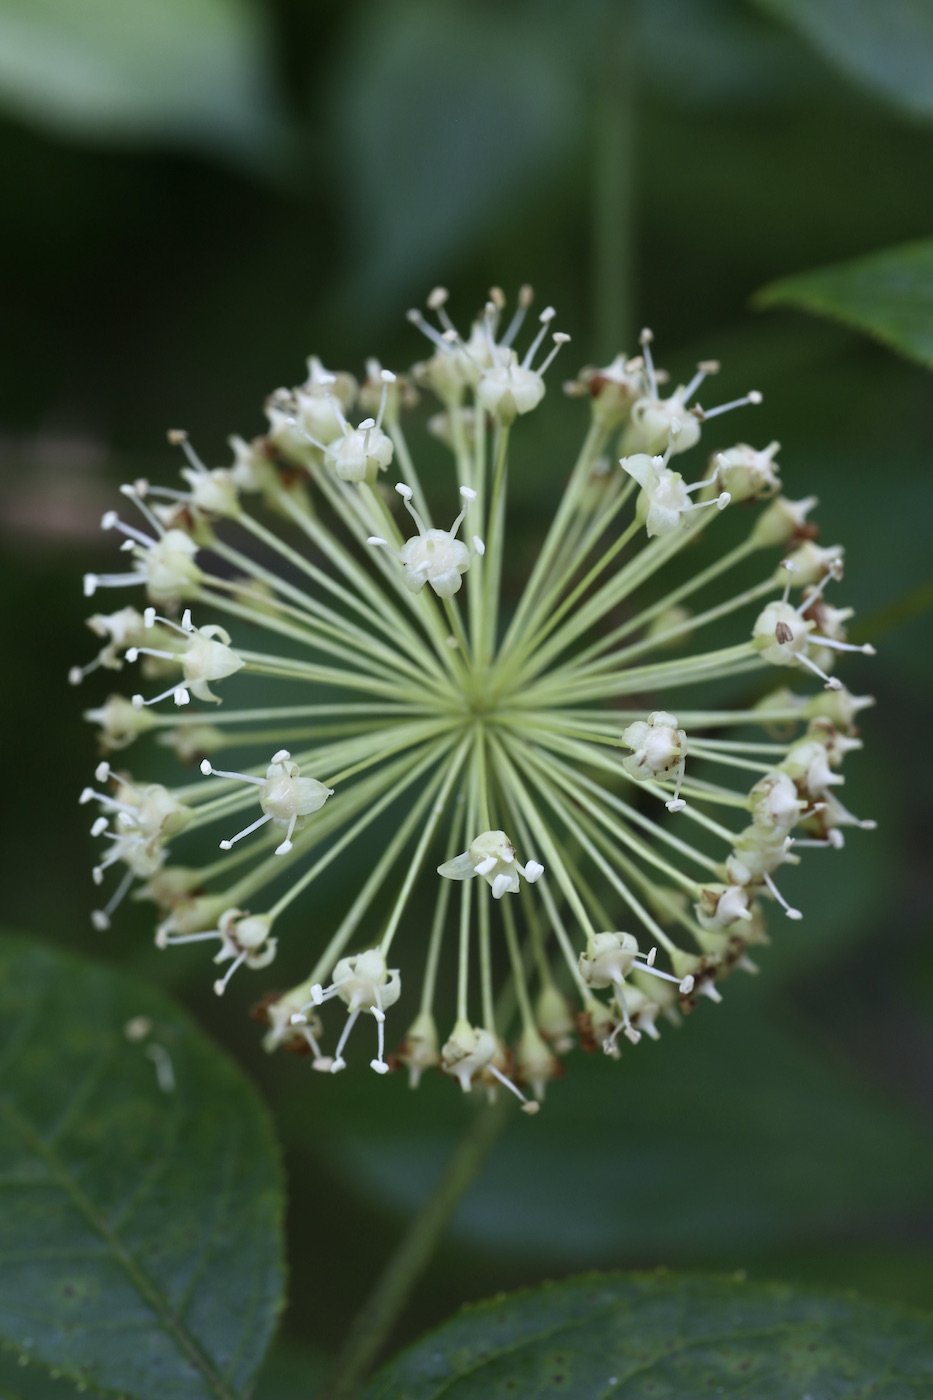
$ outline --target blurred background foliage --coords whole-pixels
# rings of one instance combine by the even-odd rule
[[[751,312],[754,291],[780,278],[927,236],[930,228],[931,11],[918,0],[483,0],[0,0],[0,165],[5,308],[0,396],[0,527],[6,648],[3,921],[102,956],[172,988],[264,1087],[285,1148],[290,1178],[291,1303],[263,1395],[288,1400],[291,1372],[343,1330],[401,1225],[434,1179],[466,1112],[449,1083],[429,1081],[418,1094],[359,1072],[323,1081],[298,1061],[265,1061],[246,1011],[256,992],[246,976],[217,1004],[199,954],[157,955],[146,911],[132,906],[109,934],[91,933],[88,820],[75,801],[94,756],[79,710],[104,689],[67,690],[67,667],[90,654],[79,575],[105,558],[96,526],[119,481],[174,472],[164,430],[183,425],[212,464],[225,461],[228,432],[261,432],[264,392],[300,380],[308,352],[359,373],[367,353],[398,369],[422,353],[402,313],[441,280],[462,323],[490,286],[533,281],[574,337],[562,369],[629,350],[646,320],[674,377],[711,354],[723,360],[722,397],[759,386],[765,405],[735,430],[760,446],[777,435],[789,495],[819,494],[824,542],[847,544],[846,590],[880,656],[845,673],[852,690],[879,697],[865,721],[866,752],[849,762],[847,800],[880,829],[788,875],[787,896],[808,912],[802,925],[779,924],[760,979],[729,983],[724,1007],[701,1006],[689,1027],[615,1065],[574,1054],[539,1119],[514,1123],[408,1311],[404,1335],[411,1337],[467,1299],[582,1267],[671,1265],[857,1287],[868,1297],[927,1303],[932,1280],[930,1178],[930,767],[923,692],[929,681],[929,395],[926,371],[846,329],[787,310]],[[551,401],[520,432],[515,487],[516,575],[551,507],[582,429],[579,405]],[[298,928],[276,964],[283,983],[307,970]],[[312,938],[340,891],[332,882],[304,916]]]

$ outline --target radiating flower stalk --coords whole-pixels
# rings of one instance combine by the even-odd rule
[[[181,432],[169,435],[187,458],[178,491],[140,481],[124,486],[128,519],[109,511],[102,526],[122,536],[128,571],[85,578],[85,593],[135,586],[146,602],[88,619],[103,648],[72,680],[100,668],[140,677],[92,711],[104,756],[81,799],[99,810],[91,831],[106,844],[93,878],[108,894],[92,920],[104,929],[127,893],[158,906],[157,947],[201,942],[225,970],[213,986],[221,995],[238,969],[267,969],[282,938],[301,941],[311,970],[296,987],[261,998],[266,1044],[308,1054],[315,1071],[342,1071],[370,1021],[369,1065],[380,1074],[404,1065],[414,1087],[435,1066],[466,1090],[509,1088],[532,1113],[573,1045],[615,1056],[709,998],[733,969],[755,970],[748,950],[766,943],[765,910],[800,919],[781,892],[782,870],[806,848],[837,849],[856,820],[838,798],[844,755],[858,746],[856,715],[871,699],[853,697],[831,673],[847,643],[848,608],[836,606],[843,550],[818,546],[809,515],[816,501],[780,495],[777,446],[719,445],[684,477],[680,460],[727,410],[757,405],[759,393],[707,410],[695,398],[713,363],[665,398],[646,330],[638,356],[584,372],[565,389],[588,404],[585,439],[515,607],[504,598],[510,437],[545,396],[545,374],[564,341],[547,307],[521,359],[517,350],[533,295],[525,287],[510,319],[497,288],[464,341],[449,316],[441,288],[410,319],[430,341],[431,356],[403,378],[370,361],[362,384],[311,359],[306,383],[267,400],[268,434],[249,443],[233,437],[233,465],[206,468]],[[452,473],[423,484],[401,426],[422,388],[441,403],[427,426],[449,454]],[[130,774],[122,752],[148,734],[192,769],[175,788]],[[322,929],[314,887],[332,865],[345,877],[343,917]],[[763,698],[733,709],[703,701],[703,688],[730,679]],[[169,861],[202,829],[217,851],[206,865]],[[740,543],[716,548],[724,511],[747,525]],[[727,645],[703,644],[710,627],[726,633]],[[425,883],[434,916],[421,918]],[[690,568],[669,571],[683,551]]]

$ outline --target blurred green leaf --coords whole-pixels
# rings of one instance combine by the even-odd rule
[[[311,1400],[317,1389],[322,1383],[332,1363],[330,1357],[319,1348],[302,1346],[280,1338],[275,1341],[261,1369],[251,1400]]]
[[[43,0],[0,0],[0,102],[20,118],[60,136],[118,144],[152,142],[195,147],[251,163],[274,153],[285,132],[276,105],[265,12],[247,0]]]
[[[874,642],[933,610],[933,579],[903,593],[891,602],[879,608],[860,621],[851,631],[852,639],[860,643],[870,639]]]
[[[851,261],[780,279],[757,291],[752,304],[759,309],[792,306],[839,321],[874,338],[904,356],[933,369],[933,241],[924,240],[905,244]]]
[[[364,1400],[486,1400],[494,1394],[529,1400],[571,1395],[574,1400],[633,1400],[637,1397],[754,1396],[756,1400],[841,1396],[870,1400],[920,1400],[933,1386],[930,1321],[924,1314],[735,1279],[594,1274],[493,1299],[469,1308],[390,1362],[369,1384]]]
[[[17,1354],[15,1350],[9,1350],[0,1344],[0,1400],[77,1400],[80,1394],[87,1396],[101,1393],[86,1388],[80,1393],[74,1383],[51,1373],[44,1366],[27,1364]]]
[[[567,1078],[551,1085],[541,1113],[532,1120],[518,1115],[458,1214],[454,1230],[474,1247],[515,1252],[572,1266],[634,1258],[682,1260],[733,1257],[797,1240],[808,1244],[886,1228],[929,1199],[930,1134],[901,1105],[886,1099],[845,1070],[797,1026],[768,1008],[766,973],[757,984],[739,973],[723,986],[724,1005],[701,1004],[681,1029],[664,1026],[660,1042],[624,1051],[621,1063],[575,1052],[567,1059]],[[371,1076],[345,1074],[338,1087],[315,1075],[281,1103],[279,1116],[293,1140],[326,1155],[342,1185],[365,1199],[412,1213],[431,1188],[462,1129],[465,1105],[440,1076],[428,1076],[414,1094],[400,1077],[371,1086]]]
[[[421,287],[427,277],[478,247],[500,227],[503,207],[513,206],[569,158],[584,115],[578,88],[583,46],[579,35],[543,10],[533,25],[522,7],[469,5],[456,0],[439,7],[428,0],[392,0],[374,7],[366,25],[353,30],[349,46],[338,67],[329,117],[334,148],[353,177],[340,184],[358,257],[369,262],[359,293],[367,298],[367,319],[372,322],[372,291],[385,303],[385,285]]]
[[[0,1012],[3,1089],[0,1095],[0,1257],[0,1338],[21,1357],[51,1365],[77,1382],[150,1400],[231,1400],[244,1394],[266,1350],[280,1307],[282,1190],[275,1144],[258,1098],[239,1072],[165,996],[121,975],[32,942],[5,936],[0,943]]]
[[[759,6],[794,28],[831,62],[855,80],[885,97],[888,101],[915,116],[928,119],[933,117],[933,8],[924,0],[829,0],[753,0]]]

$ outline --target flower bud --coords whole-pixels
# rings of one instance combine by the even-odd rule
[[[566,1053],[572,1047],[574,1023],[566,997],[550,982],[539,994],[535,1006],[535,1019],[538,1027],[544,1037],[553,1044],[557,1053]]]
[[[84,711],[84,719],[100,726],[100,745],[103,752],[113,752],[128,747],[139,735],[158,727],[159,720],[151,711],[135,707],[128,698],[115,694],[110,696],[103,707]]]
[[[409,1076],[409,1086],[414,1089],[418,1087],[422,1075],[425,1070],[437,1066],[440,1062],[436,1024],[433,1015],[429,1012],[421,1012],[409,1028],[396,1055],[397,1060],[408,1068]]]
[[[700,898],[694,906],[697,919],[703,929],[712,931],[728,929],[739,923],[743,924],[750,921],[748,891],[741,885],[727,884],[704,885],[700,892]]]
[[[806,516],[818,503],[816,497],[810,497],[795,502],[778,495],[760,515],[752,532],[751,542],[755,549],[783,545],[810,527],[806,526]]]
[[[780,489],[777,466],[773,459],[781,445],[774,440],[766,449],[758,451],[743,442],[710,458],[707,475],[713,483],[713,489],[724,490],[728,492],[733,502],[772,496]]]
[[[467,1021],[462,1019],[457,1021],[451,1034],[441,1050],[441,1067],[443,1072],[458,1080],[463,1091],[468,1093],[472,1086],[473,1077],[485,1069],[500,1051],[493,1034],[484,1028],[475,1028]]]
[[[562,1075],[562,1066],[556,1056],[539,1033],[534,1027],[528,1027],[522,1032],[516,1052],[516,1064],[519,1082],[530,1085],[537,1099],[543,1101],[547,1082]]]

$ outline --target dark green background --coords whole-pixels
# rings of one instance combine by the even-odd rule
[[[306,353],[359,372],[368,353],[399,369],[423,352],[403,313],[441,280],[464,322],[492,283],[534,282],[573,336],[561,370],[632,348],[639,324],[654,326],[661,362],[682,377],[699,357],[721,358],[723,397],[758,386],[766,402],[735,430],[760,445],[777,436],[789,495],[819,494],[824,542],[847,545],[846,591],[880,653],[844,672],[852,689],[878,695],[864,722],[865,752],[847,761],[846,800],[880,827],[788,877],[788,897],[808,911],[802,925],[778,925],[759,981],[730,982],[726,1004],[614,1066],[573,1055],[542,1116],[514,1124],[405,1319],[409,1338],[466,1299],[593,1265],[746,1268],[751,1275],[859,1288],[869,1298],[926,1303],[930,1286],[930,1061],[928,624],[898,604],[929,576],[929,393],[925,371],[846,331],[792,312],[751,313],[749,296],[769,280],[927,234],[930,224],[929,127],[903,73],[836,65],[764,6],[733,0],[655,0],[644,4],[483,2],[265,3],[235,65],[212,74],[218,44],[198,37],[203,14],[227,11],[191,0],[177,44],[200,59],[191,111],[170,83],[140,121],[61,108],[55,85],[39,83],[29,98],[0,71],[4,325],[0,396],[4,778],[3,921],[98,954],[172,988],[261,1083],[274,1112],[290,1171],[291,1304],[284,1323],[289,1345],[326,1346],[344,1326],[407,1213],[436,1171],[466,1109],[449,1084],[430,1081],[418,1096],[359,1071],[325,1083],[291,1060],[265,1061],[246,1010],[256,991],[246,977],[218,1004],[199,954],[156,955],[144,913],[132,907],[106,936],[89,930],[91,843],[76,800],[95,759],[79,709],[106,689],[68,690],[67,667],[91,654],[79,575],[110,557],[96,524],[121,479],[174,472],[164,429],[184,425],[211,462],[223,462],[227,433],[261,431],[264,393],[301,378]],[[531,538],[546,516],[581,430],[581,407],[561,400],[555,374],[546,406],[518,434],[515,526]],[[108,61],[131,85],[146,42],[118,25]],[[307,969],[301,923],[285,939],[275,980]],[[0,2],[0,40],[21,5]],[[285,1400],[284,1371],[268,1393]]]

